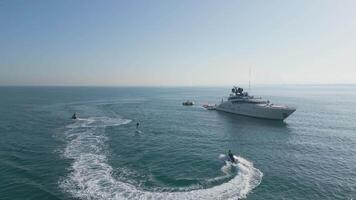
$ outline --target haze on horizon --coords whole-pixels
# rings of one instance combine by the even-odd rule
[[[168,86],[181,85],[185,86],[247,84],[249,77],[249,68],[252,70],[252,83],[260,84],[356,84],[356,74],[356,1],[350,0],[338,1],[334,0],[246,1],[163,1],[40,1],[6,1],[0,1],[0,85],[61,85],[136,86],[140,85],[155,86]]]

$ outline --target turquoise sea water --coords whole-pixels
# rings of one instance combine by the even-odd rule
[[[296,107],[297,111],[284,122],[273,121],[250,118],[203,109],[200,105],[207,103],[215,103],[228,94],[231,88],[133,88],[97,87],[0,87],[0,199],[237,199],[241,198],[252,199],[356,199],[356,86],[264,86],[253,88],[252,94],[268,99],[274,103],[282,103]],[[227,164],[220,157],[230,148],[238,158],[240,164],[234,165]],[[180,104],[187,99],[193,100],[198,104],[192,107],[185,107]],[[81,119],[74,121],[69,119],[75,111]],[[135,130],[135,123],[140,122],[140,132]]]

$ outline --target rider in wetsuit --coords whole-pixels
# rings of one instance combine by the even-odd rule
[[[231,162],[236,163],[236,161],[230,149],[228,152],[228,156]]]
[[[72,116],[72,119],[77,119],[76,113],[75,112]]]

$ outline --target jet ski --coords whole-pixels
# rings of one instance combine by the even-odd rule
[[[224,154],[220,154],[219,157],[220,160],[225,163],[226,162],[228,162],[234,164],[238,163],[238,159],[236,155],[235,157],[231,152],[230,150],[228,153]]]

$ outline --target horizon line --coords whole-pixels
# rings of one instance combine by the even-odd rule
[[[147,87],[156,87],[154,88],[163,87],[230,87],[239,84],[224,85],[63,85],[59,84],[47,85],[37,85],[33,84],[35,85],[0,85],[0,87]],[[252,84],[255,86],[328,86],[326,85],[333,86],[339,86],[337,85],[344,86],[352,86],[356,85],[356,83],[289,83],[285,84],[279,83],[260,83],[258,84]],[[249,86],[245,84],[244,84],[240,84],[242,86]]]

